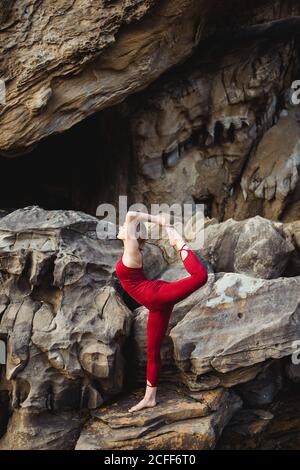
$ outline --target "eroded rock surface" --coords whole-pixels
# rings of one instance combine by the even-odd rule
[[[0,54],[4,59],[1,66],[1,75],[7,84],[6,105],[2,110],[0,150],[5,153],[16,153],[52,133],[64,131],[88,115],[119,102],[131,93],[146,86],[171,66],[177,64],[191,53],[200,38],[198,31],[206,4],[204,0],[177,0],[159,2],[155,0],[130,0],[113,2],[101,1],[92,3],[88,0],[77,2],[63,0],[54,5],[50,0],[44,1],[42,8],[36,0],[1,4],[3,11],[0,24],[2,40]]]
[[[253,277],[269,279],[281,276],[295,253],[297,247],[291,242],[293,241],[292,230],[283,224],[273,222],[260,216],[256,216],[242,221],[237,221],[231,218],[224,222],[219,224],[211,224],[204,229],[204,244],[203,249],[198,249],[210,263],[216,272],[230,272],[243,273]]]
[[[8,429],[12,429],[17,422],[23,423],[28,432],[26,448],[44,447],[51,446],[51,433],[39,435],[39,442],[30,435],[31,420],[43,428],[43,416],[45,429],[51,422],[51,412],[63,413],[88,408],[96,408],[108,398],[117,394],[122,390],[124,379],[124,360],[122,346],[130,330],[132,315],[115,289],[112,279],[115,264],[120,253],[120,241],[98,240],[96,233],[98,219],[81,213],[58,211],[48,212],[36,207],[17,210],[0,220],[0,268],[1,272],[0,319],[0,334],[7,344],[7,361],[5,375],[10,387],[12,417]],[[9,431],[1,447],[21,447],[22,438]],[[64,426],[60,421],[52,424],[63,430]],[[31,419],[30,412],[35,413]]]
[[[174,345],[174,357],[179,368],[198,375],[215,370],[224,373],[243,367],[251,366],[271,358],[279,358],[291,355],[294,351],[293,343],[299,338],[299,293],[300,277],[288,278],[280,278],[272,280],[256,279],[247,275],[231,273],[217,273],[214,282],[209,292],[208,287],[199,292],[198,302],[170,332]]]
[[[296,203],[299,199],[299,143],[300,139],[299,106],[294,106],[291,97],[291,82],[297,79],[299,66],[297,56],[298,42],[293,40],[292,36],[283,40],[279,36],[271,41],[255,40],[255,34],[250,41],[239,41],[239,47],[222,40],[214,47],[212,42],[184,66],[153,85],[136,101],[132,98],[133,105],[126,108],[131,124],[135,156],[138,162],[139,177],[135,185],[136,200],[143,200],[149,204],[161,199],[168,203],[173,204],[173,188],[176,187],[176,198],[182,202],[200,202],[206,204],[208,213],[222,221],[231,217],[241,220],[258,214],[274,220],[293,220],[299,214]]]
[[[246,407],[237,411],[218,443],[217,449],[246,450],[258,449],[261,450],[299,450],[300,442],[300,417],[299,394],[299,386],[290,387],[286,384],[284,388],[271,404],[264,408],[254,408],[250,409]]]
[[[214,447],[224,427],[233,415],[241,406],[241,399],[232,392],[219,388],[213,391],[201,392],[191,392],[182,388],[169,385],[159,390],[158,397],[159,402],[155,407],[142,410],[138,413],[129,413],[128,409],[143,395],[144,390],[138,390],[129,398],[120,399],[112,407],[102,408],[93,413],[94,417],[86,425],[76,445],[76,450],[127,449],[171,450],[175,448],[197,450],[210,449]]]
[[[204,219],[204,225],[214,253],[221,258],[231,231],[236,263],[242,270],[253,269],[252,275],[230,272],[214,272],[209,259],[209,250],[203,250],[202,259],[209,272],[209,279],[205,286],[175,306],[161,352],[163,365],[160,378],[161,404],[137,418],[129,416],[124,410],[141,396],[143,390],[135,391],[137,385],[144,386],[146,365],[146,335],[147,309],[131,302],[116,282],[114,268],[123,248],[119,240],[97,238],[99,219],[75,211],[46,211],[35,206],[11,212],[0,220],[0,259],[1,281],[0,310],[0,333],[7,346],[7,365],[1,366],[0,405],[0,448],[5,449],[73,448],[78,438],[77,448],[129,448],[169,449],[178,444],[179,448],[214,448],[226,423],[241,405],[241,401],[229,389],[236,387],[245,404],[258,408],[273,401],[281,385],[276,360],[290,356],[294,351],[294,341],[299,339],[299,276],[267,279],[257,277],[258,272],[278,276],[286,263],[281,263],[297,244],[297,224],[270,223],[259,216],[244,222],[229,221],[219,224],[214,220]],[[159,278],[171,281],[187,275],[181,261],[160,242],[145,244],[145,270],[149,278]],[[265,260],[264,271],[257,272],[245,254],[256,248],[258,259]],[[97,410],[82,432],[81,428],[89,410]],[[255,245],[258,235],[266,234],[262,244]],[[288,366],[288,374],[296,377],[296,370]],[[111,406],[104,405],[108,399],[117,400]],[[123,397],[128,383],[133,386]],[[250,236],[253,230],[257,237]]]

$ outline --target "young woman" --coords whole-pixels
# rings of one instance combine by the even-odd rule
[[[141,410],[142,408],[155,406],[158,376],[161,364],[160,350],[174,305],[188,296],[206,283],[208,278],[208,273],[200,261],[175,229],[167,223],[168,216],[161,215],[155,216],[133,211],[128,211],[124,225],[120,227],[117,238],[123,241],[124,251],[116,266],[116,273],[123,288],[130,296],[140,304],[145,306],[149,311],[147,323],[147,382],[144,398],[135,406],[129,409],[130,412]],[[144,221],[154,222],[166,228],[171,246],[175,247],[179,252],[185,268],[190,276],[171,282],[160,280],[149,280],[144,273],[141,249],[143,242],[137,232],[138,224],[142,225]]]

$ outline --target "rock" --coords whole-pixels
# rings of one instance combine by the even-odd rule
[[[2,218],[6,216],[9,212],[9,211],[4,209],[0,209],[0,218]]]
[[[300,210],[300,108],[292,100],[291,82],[298,78],[300,2],[267,1],[238,3],[201,0],[139,0],[90,2],[62,0],[37,2],[0,0],[1,61],[0,70],[0,164],[3,176],[0,198],[5,208],[0,213],[0,338],[7,352],[7,364],[0,364],[0,449],[73,449],[89,411],[96,410],[79,438],[77,448],[172,448],[214,449],[224,427],[242,403],[230,388],[242,394],[246,407],[237,416],[228,435],[236,436],[236,447],[245,445],[244,436],[251,448],[299,447],[299,418],[293,407],[284,410],[277,421],[276,411],[281,409],[281,358],[289,359],[299,338]],[[101,201],[115,202],[121,193],[148,207],[154,202],[203,205],[205,216],[201,232],[208,234],[204,246],[196,245],[196,251],[210,273],[206,286],[175,307],[162,349],[163,363],[160,379],[162,401],[152,410],[129,416],[126,409],[144,390],[136,391],[136,397],[120,398],[128,383],[144,385],[146,365],[146,334],[147,310],[133,302],[122,289],[113,271],[123,243],[113,240],[115,225],[110,223],[111,239],[99,240],[99,219],[80,212],[65,210],[46,211],[36,206],[11,209],[33,203],[48,207],[79,208],[93,213]],[[151,241],[144,246],[146,276],[174,281],[186,274],[167,241]],[[288,387],[298,386],[298,367],[285,361]],[[196,212],[187,224],[186,240],[192,243],[192,222],[200,216]],[[72,172],[64,155],[72,155]],[[85,119],[69,133],[64,132]],[[95,114],[93,121],[84,118]],[[118,398],[120,402],[105,406]]]
[[[206,204],[209,199],[209,215],[223,220],[231,218],[240,220],[259,214],[277,221],[289,203],[288,195],[295,189],[298,179],[297,140],[300,136],[300,128],[296,117],[297,107],[289,112],[289,117],[280,117],[282,95],[293,80],[297,78],[289,65],[297,62],[292,45],[280,39],[278,34],[276,48],[270,41],[265,49],[261,49],[261,40],[239,41],[239,47],[232,47],[228,36],[219,41],[208,41],[206,50],[204,45],[182,66],[171,72],[162,80],[158,80],[137,98],[130,96],[124,111],[131,123],[131,130],[134,147],[134,157],[139,163],[139,175],[134,189],[135,199],[149,205],[160,199],[171,205],[174,201],[174,186],[176,189],[176,200],[182,203],[189,198]],[[267,197],[260,200],[254,191],[260,185],[273,189],[278,182],[278,190],[266,189]],[[274,149],[272,160],[266,157],[266,152]],[[289,137],[289,146],[284,144],[287,133]],[[157,170],[144,172],[144,168]],[[260,173],[256,170],[259,164],[261,168]]]
[[[300,383],[300,364],[294,364],[290,361],[286,363],[285,367],[285,371],[287,375],[290,380],[296,383]]]
[[[43,4],[40,16],[36,5],[29,5],[23,0],[17,4],[1,3],[1,14],[0,21],[3,37],[0,48],[0,54],[2,58],[1,73],[6,86],[6,104],[2,107],[0,148],[2,153],[14,155],[23,151],[46,136],[66,130],[89,115],[122,101],[129,95],[144,88],[171,67],[180,63],[190,56],[202,39],[225,32],[232,38],[232,31],[254,24],[252,35],[261,35],[273,28],[262,28],[260,23],[296,15],[298,10],[295,6],[284,9],[279,5],[269,10],[263,4],[247,5],[246,9],[237,10],[233,1],[227,2],[226,9],[222,5],[201,0],[167,0],[162,3],[155,0],[130,0],[126,2],[105,2],[91,5],[88,0],[73,5],[67,0],[60,0],[56,7],[48,0]],[[231,100],[239,92],[233,87],[230,94]],[[249,32],[244,31],[241,35],[248,36]]]
[[[151,243],[145,243],[143,250],[143,257],[145,261],[144,270],[145,268],[145,275],[150,279],[154,279],[160,277],[161,273],[165,270],[167,266],[167,262],[164,257],[162,250],[157,246]]]
[[[228,449],[228,450],[245,448],[245,440],[247,443],[246,450],[256,449],[262,433],[269,425],[274,416],[273,414],[268,411],[261,409],[240,409],[234,416],[225,430],[217,447],[219,449]]]
[[[61,412],[58,414],[53,414],[45,412],[34,412],[23,409],[14,410],[14,412],[8,426],[7,432],[0,441],[0,450],[70,450],[74,449],[75,444],[79,436],[84,420],[76,412]]]
[[[23,0],[19,5],[5,6],[6,15],[1,17],[1,27],[4,34],[0,49],[0,55],[4,59],[1,67],[7,88],[6,106],[2,109],[0,148],[3,153],[17,153],[48,135],[66,130],[89,115],[123,100],[127,95],[144,87],[169,68],[187,57],[199,41],[199,35],[195,34],[205,14],[205,2],[181,0],[161,2],[154,0],[130,0],[126,2],[102,2],[93,4],[88,0],[73,5],[67,0],[62,0],[55,6],[48,0],[43,6],[41,15],[36,5],[29,5]]]
[[[295,247],[291,242],[291,237],[284,233],[283,224],[275,224],[271,221],[263,218],[258,215],[240,222],[231,218],[219,224],[210,224],[204,228],[204,246],[199,250],[217,272],[233,272],[246,274],[253,277],[269,279],[278,277],[282,275],[290,259],[295,251]]]
[[[271,404],[274,400],[277,394],[282,388],[282,379],[280,363],[278,362],[273,363],[260,372],[254,379],[238,387],[240,393],[243,399],[244,404],[253,407],[262,407],[266,405]]]
[[[294,276],[300,274],[300,220],[295,220],[294,222],[290,222],[283,225],[283,229],[286,234],[286,236],[290,238],[295,247],[295,252],[290,258],[287,264],[286,269],[284,274],[288,276]]]
[[[270,409],[274,416],[269,425],[263,433],[260,440],[258,448],[265,450],[298,450],[300,445],[300,419],[299,386],[292,388],[285,388],[278,396],[276,400],[271,405]]]
[[[244,450],[254,449],[259,450],[298,450],[300,442],[299,403],[299,386],[289,387],[285,386],[278,394],[273,403],[261,409],[249,409],[245,408],[238,410],[226,428],[217,445],[217,449]]]
[[[258,201],[260,201],[261,212],[267,219],[279,220],[289,202],[288,196],[294,192],[299,178],[298,171],[300,164],[300,125],[296,117],[297,107],[295,107],[280,116],[278,122],[265,133],[258,145],[256,150],[251,157],[245,169],[240,183],[243,194],[244,202],[237,194],[237,200],[239,204],[238,214],[251,214],[253,211],[252,206],[257,210]]]
[[[138,390],[129,397],[124,397],[112,405],[95,411],[91,420],[87,422],[76,445],[76,450],[91,450],[116,449],[128,450],[132,449],[163,450],[182,450],[189,449],[194,450],[213,449],[224,427],[233,415],[241,406],[241,401],[233,392],[225,391],[220,388],[213,391],[194,393],[189,392],[179,387],[169,385],[158,391],[158,402],[155,407],[142,410],[138,413],[129,413],[128,408],[135,404],[142,396],[144,390]]]
[[[278,359],[290,355],[294,351],[293,344],[299,337],[299,308],[298,310],[300,277],[288,278],[281,278],[273,280],[256,279],[246,275],[231,273],[217,273],[215,283],[210,286],[210,292],[206,289],[199,290],[197,301],[194,306],[170,332],[174,347],[174,355],[177,367],[184,371],[189,371],[198,376],[206,373],[215,371],[226,373],[237,369],[254,365],[271,358]]]
[[[0,268],[2,277],[1,290],[0,334],[7,344],[6,380],[11,384],[11,405],[13,413],[8,426],[8,432],[1,444],[2,448],[23,448],[32,448],[51,447],[51,433],[57,424],[59,430],[53,447],[64,446],[63,430],[69,414],[84,408],[96,408],[105,401],[121,391],[124,383],[124,365],[123,347],[130,330],[132,314],[116,292],[113,281],[114,266],[121,252],[121,242],[97,239],[97,225],[99,221],[94,217],[72,211],[46,211],[37,207],[28,207],[9,214],[0,220]],[[76,420],[66,427],[66,449],[69,445],[67,435],[69,431],[75,439],[79,424]],[[31,430],[38,434],[39,426],[44,429],[40,440],[34,437]],[[20,425],[22,429],[18,437],[14,436],[13,428]],[[58,413],[58,418],[54,418],[53,413]],[[23,442],[27,432],[27,443]]]
[[[290,221],[300,217],[297,145],[296,141],[299,130],[299,110],[285,99],[299,68],[298,40],[300,8],[298,4],[277,2],[271,7],[268,1],[245,3],[245,8],[237,8],[233,0],[226,3],[192,0],[129,0],[125,2],[109,2],[93,5],[87,0],[71,5],[68,0],[59,0],[59,15],[48,0],[37,13],[36,5],[28,6],[25,0],[19,0],[18,5],[2,2],[1,27],[3,38],[0,48],[1,57],[0,84],[6,87],[6,104],[1,104],[0,165],[4,173],[18,174],[14,196],[9,196],[9,187],[3,184],[2,199],[6,205],[19,206],[32,203],[50,207],[72,207],[93,213],[101,200],[116,202],[121,189],[132,192],[133,201],[143,202],[148,206],[159,199],[172,204],[176,187],[176,200],[182,204],[191,201],[204,203],[210,216],[222,221],[232,217],[238,220],[257,215]],[[72,153],[78,163],[70,174],[68,163],[52,156]],[[37,164],[48,153],[49,171],[38,173],[38,188],[35,179]],[[27,153],[28,166],[18,159],[11,165],[5,158]],[[71,134],[62,133],[93,114],[95,121],[86,121]],[[271,166],[262,162],[266,148],[272,148]],[[36,144],[52,134],[58,134],[44,146]],[[60,179],[55,172],[56,164],[64,167]],[[88,155],[85,165],[81,165],[82,151]],[[289,145],[284,145],[287,126]],[[101,181],[94,176],[101,172]],[[87,178],[89,182],[88,192],[85,183]],[[96,147],[101,149],[98,159]]]

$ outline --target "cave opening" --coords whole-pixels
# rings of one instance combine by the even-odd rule
[[[151,83],[126,97],[123,102],[86,117],[79,123],[59,134],[55,134],[42,140],[26,152],[16,156],[0,155],[0,166],[3,175],[0,190],[0,218],[8,212],[22,207],[37,205],[47,210],[57,209],[82,211],[95,216],[100,203],[111,203],[117,208],[119,195],[127,195],[128,207],[137,200],[146,204],[170,197],[170,191],[164,189],[164,176],[169,174],[193,149],[210,152],[215,147],[223,152],[231,151],[241,159],[243,150],[239,150],[239,142],[247,131],[248,124],[245,120],[252,112],[255,116],[255,123],[249,131],[249,141],[254,140],[250,150],[246,150],[240,169],[234,167],[239,163],[233,162],[230,177],[234,178],[231,186],[239,189],[240,177],[258,141],[271,125],[278,121],[281,112],[285,105],[285,91],[291,80],[299,76],[299,39],[293,24],[288,20],[271,23],[265,32],[258,26],[245,28],[233,36],[224,31],[204,39],[186,60],[175,65],[163,73]],[[157,124],[167,111],[161,104],[159,96],[164,95],[189,96],[191,108],[201,108],[201,113],[194,118],[189,119],[190,128],[183,139],[175,147],[178,129],[172,136],[172,126],[162,121],[156,141],[153,137],[152,117],[144,123],[149,134],[149,141],[147,149],[147,134],[140,136],[134,125],[134,118],[145,110],[150,114],[157,114]],[[191,200],[205,205],[205,215],[223,220],[233,214],[238,220],[240,216],[237,209],[230,209],[226,214],[227,193],[222,194],[223,202],[218,201],[218,192],[207,179],[207,184],[202,183],[201,191],[192,189],[189,194],[178,194],[180,201]],[[260,74],[264,77],[266,66],[273,63],[273,73],[277,72],[277,62],[283,75],[281,87],[276,85],[256,96],[258,86],[250,87],[249,95],[242,98],[238,95],[248,82],[244,76],[239,76],[239,70],[252,70],[254,83]],[[226,84],[234,82],[233,97],[228,96],[228,116],[221,113],[213,123],[212,130],[208,127],[213,115],[213,83],[219,75],[227,94]],[[210,76],[211,91],[203,102],[199,101],[196,93],[198,78]],[[267,121],[272,93],[276,96],[272,120]],[[235,61],[237,65],[225,80],[226,72]],[[205,85],[200,82],[199,88],[205,94]],[[284,47],[290,43],[290,53],[286,52]],[[152,154],[162,154],[151,159],[147,153]],[[255,213],[261,209],[253,203]],[[173,151],[169,144],[173,138],[174,142]],[[298,203],[298,190],[294,200]],[[232,123],[227,122],[231,115],[232,111]],[[249,62],[244,57],[254,57]],[[234,198],[239,198],[239,190]]]
[[[119,194],[127,194],[130,200],[130,186],[134,173],[135,167],[132,156],[131,141],[128,119],[120,112],[119,107],[115,106],[88,117],[65,132],[45,138],[27,152],[17,156],[0,156],[0,165],[2,172],[2,183],[0,189],[1,208],[4,214],[12,210],[27,206],[36,205],[48,210],[56,209],[77,210],[95,215],[97,207],[100,203],[115,203],[118,199]]]

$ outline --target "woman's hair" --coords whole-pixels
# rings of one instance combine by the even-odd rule
[[[137,224],[136,229],[136,235],[140,250],[141,249],[143,248],[148,238],[148,231],[146,225],[145,226],[144,222],[141,221]]]

